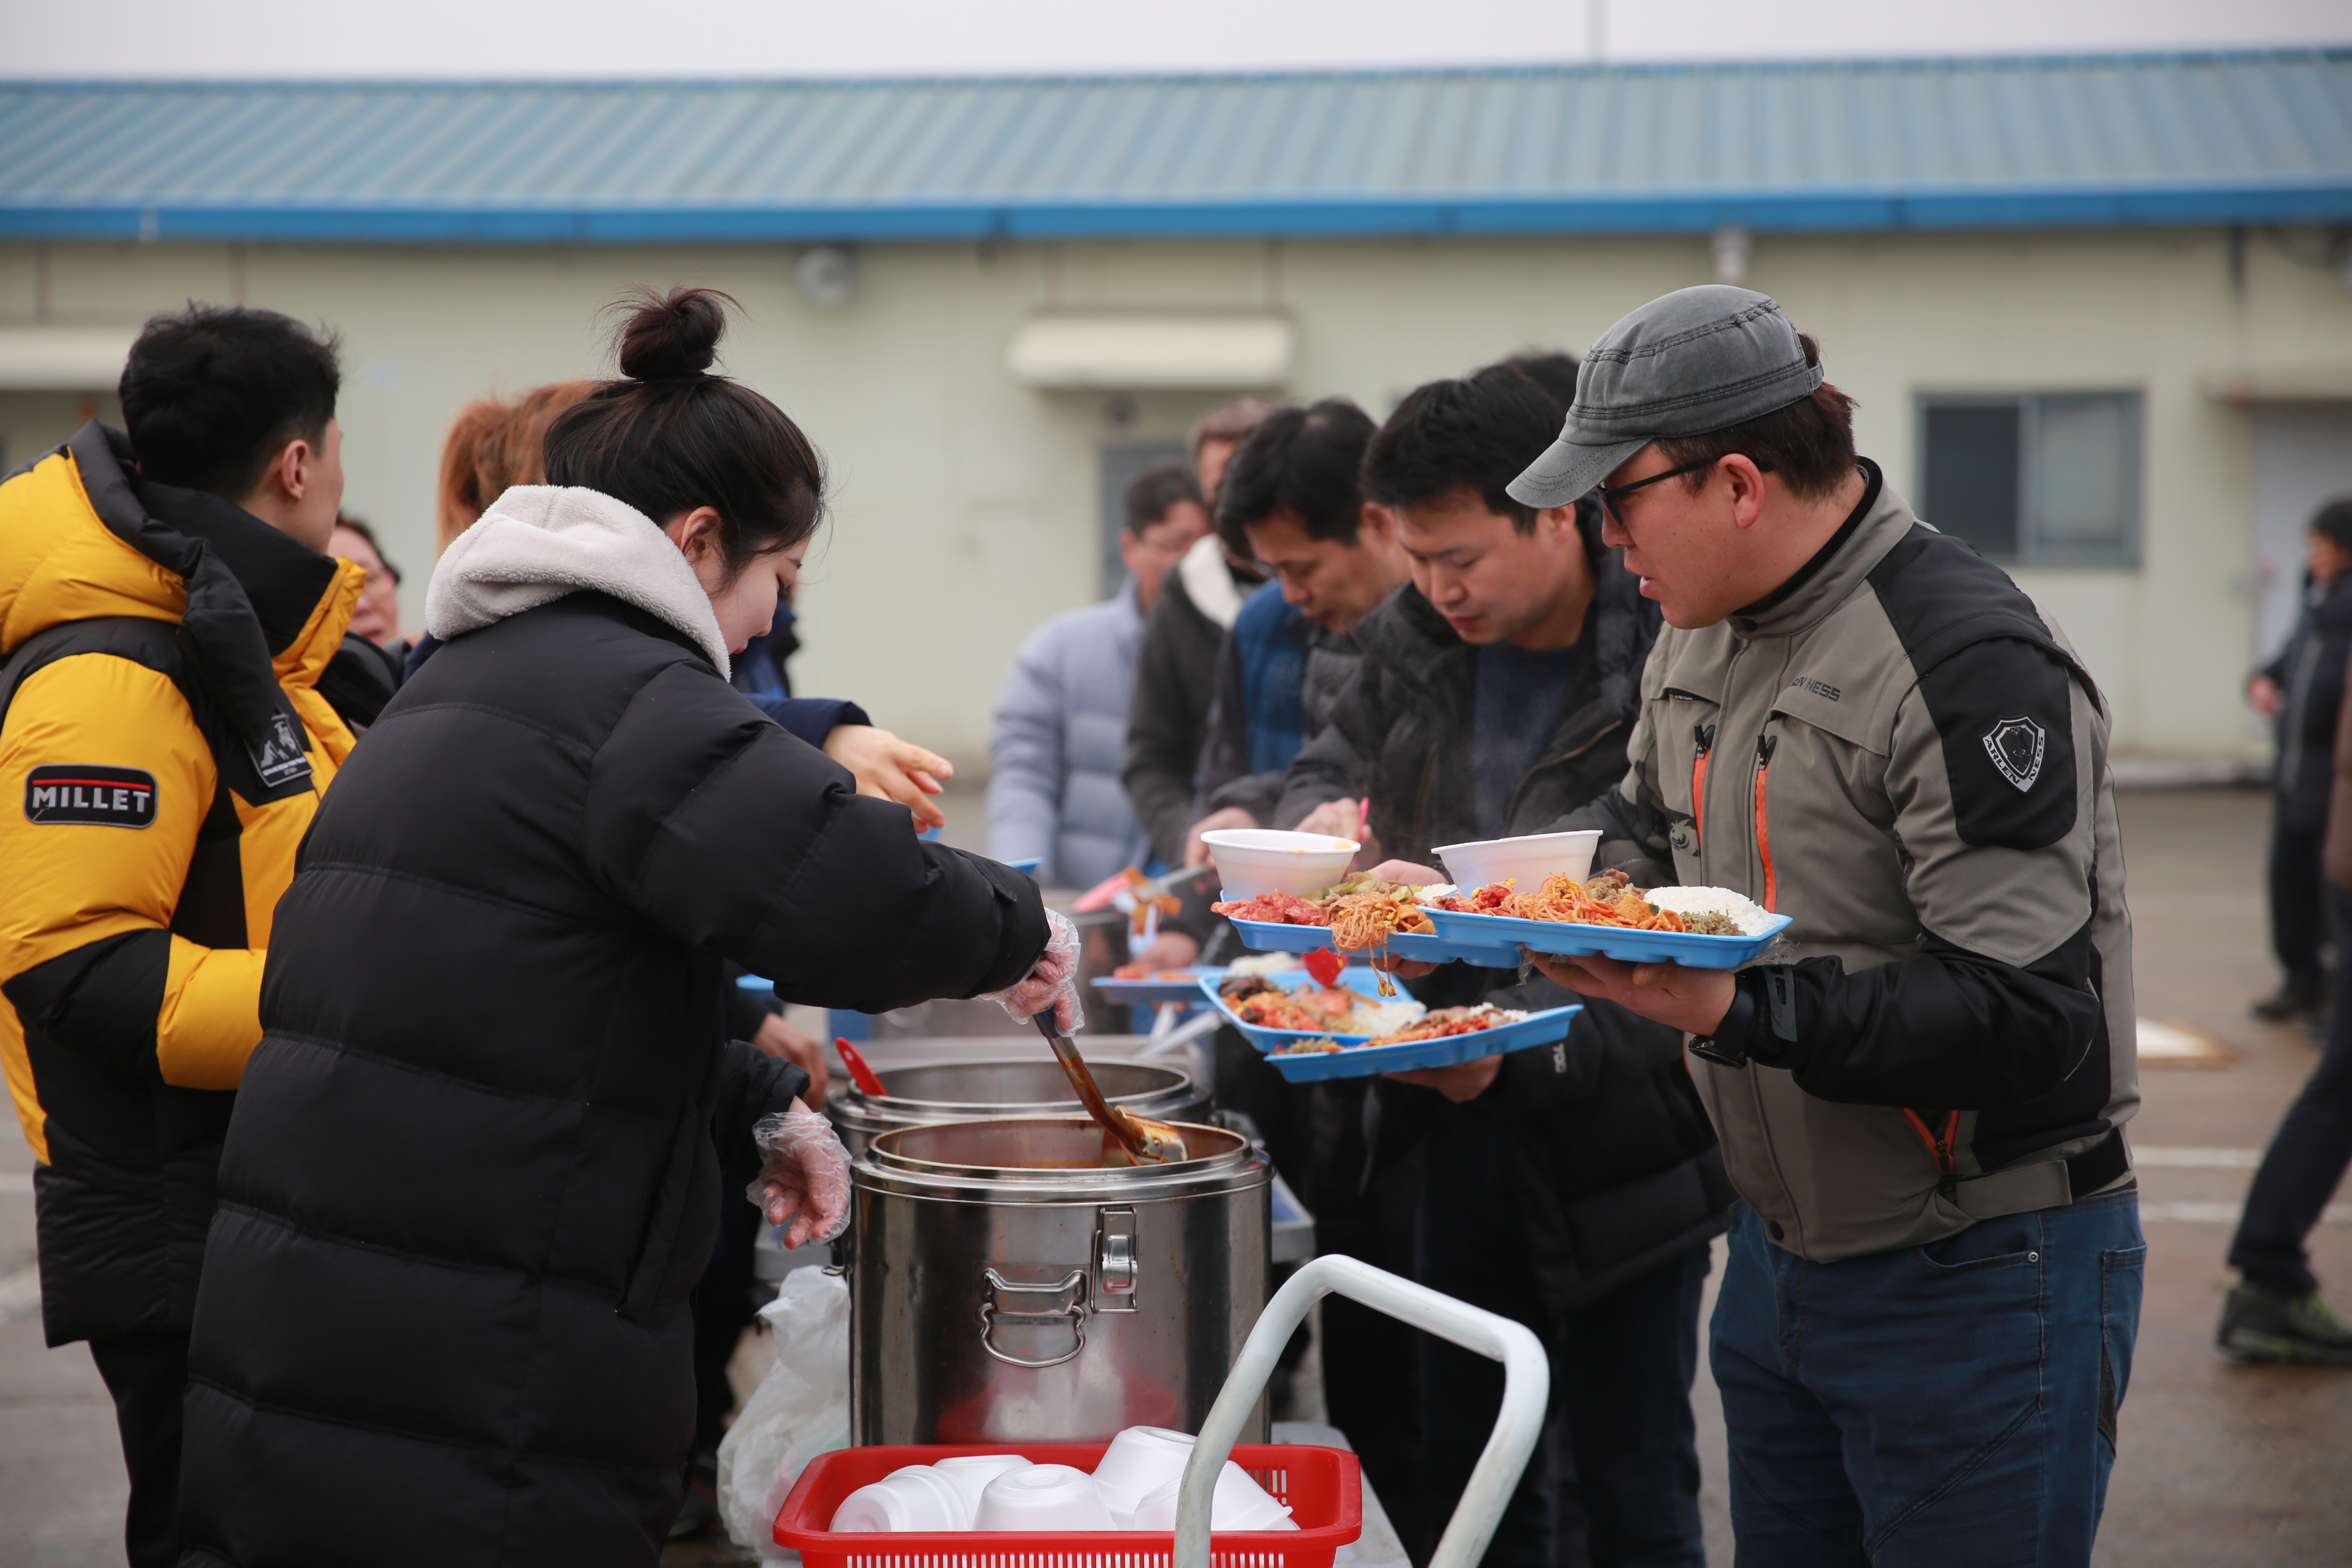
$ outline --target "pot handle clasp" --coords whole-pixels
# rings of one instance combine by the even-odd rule
[[[1073,1270],[1058,1282],[1045,1285],[1007,1280],[992,1267],[982,1268],[986,1292],[979,1310],[982,1347],[992,1358],[1013,1367],[1034,1370],[1053,1367],[1075,1359],[1086,1347],[1083,1305],[1087,1277],[1083,1269]],[[992,1335],[1000,1320],[1017,1327],[1042,1327],[1056,1321],[1067,1321],[1074,1340],[1070,1350],[1047,1359],[1028,1359],[1010,1353],[994,1344]]]

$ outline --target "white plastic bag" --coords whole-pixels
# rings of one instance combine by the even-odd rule
[[[818,1455],[849,1447],[848,1289],[845,1279],[810,1266],[788,1273],[777,1299],[760,1312],[773,1332],[777,1360],[722,1440],[718,1452],[718,1490],[722,1521],[735,1543],[755,1550],[763,1562],[785,1560],[793,1554],[773,1541],[772,1521],[803,1468]]]

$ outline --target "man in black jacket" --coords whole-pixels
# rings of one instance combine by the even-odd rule
[[[1424,1140],[1419,1270],[1425,1283],[1528,1324],[1549,1342],[1556,1370],[1551,1477],[1532,1465],[1490,1550],[1489,1563],[1700,1564],[1695,1430],[1689,1402],[1708,1241],[1725,1228],[1731,1190],[1673,1033],[1607,1005],[1589,1006],[1563,1043],[1402,1076],[1382,1094],[1383,1147]],[[1393,510],[1414,578],[1359,626],[1360,670],[1291,771],[1277,819],[1352,833],[1358,799],[1370,795],[1370,839],[1392,858],[1382,874],[1433,881],[1433,845],[1536,831],[1621,777],[1642,667],[1660,621],[1583,511],[1521,507],[1502,489],[1549,441],[1560,416],[1549,396],[1515,369],[1498,366],[1412,393],[1371,443],[1364,470],[1366,496]],[[1423,1340],[1421,1384],[1426,1501],[1433,1519],[1450,1513],[1489,1430],[1501,1390],[1494,1365],[1446,1343]],[[1531,1009],[1575,1000],[1550,981],[1454,965],[1415,985],[1433,1005],[1481,999]]]
[[[1187,831],[1196,818],[1197,770],[1206,739],[1219,654],[1246,595],[1261,578],[1236,560],[1213,532],[1197,542],[1167,575],[1138,649],[1121,780],[1157,859],[1171,866],[1182,863]],[[1262,399],[1244,396],[1221,405],[1202,416],[1192,432],[1188,447],[1202,495],[1213,513],[1224,469],[1255,425],[1274,406]]]
[[[2308,600],[2284,647],[2249,683],[2249,700],[2275,725],[2277,746],[2269,886],[2273,943],[2284,973],[2279,992],[2252,1005],[2256,1016],[2273,1021],[2316,1021],[2325,1012],[2327,984],[2320,955],[2328,932],[2320,860],[2334,771],[2335,733],[2352,645],[2352,498],[2331,502],[2314,518],[2307,533]]]

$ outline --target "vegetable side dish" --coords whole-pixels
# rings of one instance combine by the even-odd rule
[[[1475,1033],[1525,1020],[1527,1014],[1482,1003],[1473,1006],[1439,1009],[1387,1035],[1367,1040],[1341,1040],[1328,1037],[1286,1044],[1274,1054],[1286,1055],[1319,1054],[1344,1050],[1399,1045]]]
[[[1226,978],[1218,987],[1221,998],[1240,1020],[1255,1027],[1370,1037],[1409,1026],[1423,1017],[1424,1008],[1418,1001],[1380,1002],[1350,988],[1306,986],[1285,990],[1258,976],[1236,975]]]

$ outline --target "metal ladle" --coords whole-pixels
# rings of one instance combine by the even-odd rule
[[[1089,1116],[1117,1141],[1133,1163],[1139,1164],[1181,1162],[1188,1157],[1183,1136],[1174,1125],[1135,1115],[1126,1108],[1109,1104],[1096,1083],[1075,1042],[1057,1029],[1050,1007],[1034,1020]]]

